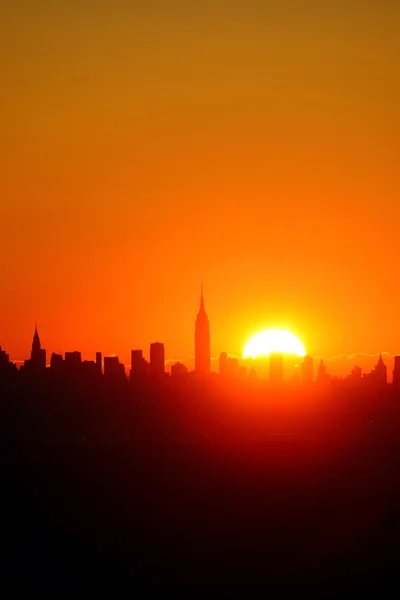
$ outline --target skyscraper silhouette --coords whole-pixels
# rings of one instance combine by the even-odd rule
[[[65,363],[67,367],[71,368],[75,368],[75,369],[80,367],[82,363],[82,359],[81,354],[79,351],[72,351],[70,352],[66,352],[65,355]]]
[[[111,381],[117,381],[125,379],[125,369],[123,364],[119,362],[119,358],[116,356],[111,356],[109,357],[104,357],[104,376],[106,380]]]
[[[96,366],[99,373],[102,373],[102,353],[100,352],[96,352]]]
[[[154,376],[160,376],[164,375],[165,371],[165,353],[164,344],[159,342],[155,342],[150,345],[150,374]]]
[[[394,386],[396,387],[400,387],[400,356],[395,356],[394,359],[393,381]]]
[[[35,325],[35,330],[32,344],[31,357],[29,362],[29,366],[34,369],[46,369],[46,350],[42,349],[36,323]]]
[[[63,368],[64,364],[64,360],[62,354],[52,353],[50,363],[50,367],[52,371],[58,371]]]
[[[0,367],[8,366],[9,362],[9,355],[3,350],[2,349],[0,345]]]
[[[387,367],[383,361],[382,354],[380,354],[378,361],[374,369],[370,373],[363,376],[372,383],[378,385],[387,385]]]
[[[139,349],[131,350],[131,364],[130,377],[132,378],[136,376],[141,376],[145,375],[148,371],[148,366],[149,366],[147,362],[143,356],[143,351]]]
[[[303,362],[301,366],[301,371],[302,381],[307,384],[309,384],[313,382],[314,376],[314,368],[313,359],[311,356],[307,355],[306,357],[305,355]]]
[[[195,370],[197,374],[206,375],[210,373],[210,329],[208,317],[205,310],[203,292],[203,288],[201,285],[201,290],[200,309],[197,316],[195,326]]]
[[[347,376],[346,381],[356,384],[359,384],[362,380],[362,370],[359,366],[355,365],[350,374]]]
[[[380,354],[380,356],[376,368],[375,366],[377,382],[380,384],[386,385],[387,383],[387,368],[384,362],[383,361],[382,354]]]
[[[9,354],[4,351],[0,345],[0,380],[2,375],[11,373],[12,372],[16,372],[16,365],[10,361],[9,356]]]
[[[318,383],[326,383],[329,381],[329,377],[327,373],[324,361],[321,359],[318,367],[317,380]]]

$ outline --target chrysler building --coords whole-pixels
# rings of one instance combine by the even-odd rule
[[[195,331],[195,373],[202,375],[206,375],[210,373],[210,329],[209,322],[204,305],[203,289],[201,285],[201,290],[200,309],[196,318]]]

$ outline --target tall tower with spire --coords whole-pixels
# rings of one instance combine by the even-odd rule
[[[38,355],[38,354],[41,349],[41,345],[39,336],[37,328],[37,324],[35,321],[35,330],[32,344],[31,359]]]
[[[204,375],[209,374],[211,369],[210,364],[210,329],[208,317],[205,310],[203,291],[203,286],[201,285],[200,309],[197,315],[195,326],[195,370],[197,374]]]
[[[383,360],[382,354],[380,354],[377,364],[371,374],[371,378],[373,382],[379,385],[386,385],[387,383],[387,368]]]
[[[37,324],[35,322],[35,330],[32,345],[30,364],[31,368],[42,369],[46,369],[46,350],[42,349],[40,340],[37,328]]]

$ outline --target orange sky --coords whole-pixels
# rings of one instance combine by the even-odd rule
[[[193,354],[194,319],[198,308],[200,280],[204,281],[206,305],[211,324],[212,356],[225,350],[238,355],[252,334],[264,328],[286,326],[300,338],[311,354],[328,358],[356,353],[400,353],[400,289],[397,260],[400,255],[399,146],[399,35],[400,9],[395,2],[255,2],[186,2],[154,0],[139,8],[128,2],[98,3],[86,1],[36,8],[32,2],[5,2],[0,7],[1,82],[0,193],[0,343],[15,360],[28,357],[35,319],[48,352],[79,349],[90,359],[96,350],[118,354],[127,363],[131,347],[147,349],[151,341],[165,341],[167,357],[185,360]]]

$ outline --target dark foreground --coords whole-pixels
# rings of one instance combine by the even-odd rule
[[[222,408],[211,395],[197,400],[188,394],[154,397],[149,406],[129,395],[105,402],[100,414],[100,396],[90,397],[95,408],[80,414],[85,395],[54,398],[51,391],[35,404],[16,387],[18,393],[8,393],[9,402],[2,403],[2,454],[1,567],[3,584],[11,583],[13,590],[35,591],[41,589],[87,593],[171,589],[201,596],[208,594],[250,597],[269,594],[273,597],[396,597],[400,589],[398,578],[400,558],[399,400],[395,396],[338,400],[334,395],[309,407],[303,399],[267,411],[264,400],[250,418],[250,403],[234,412],[228,403]]]
[[[247,595],[257,591],[324,596],[346,593],[380,593],[395,583],[399,571],[400,509],[398,489],[394,489],[398,466],[364,453],[328,461],[310,455],[313,446],[307,440],[276,439],[263,443],[241,443],[228,448],[165,444],[115,445],[89,445],[36,446],[27,452],[15,447],[1,448],[5,465],[2,519],[2,570],[17,586],[39,586],[76,590],[86,587],[93,590],[106,586],[149,590],[158,585],[186,585],[195,591],[227,591]]]

